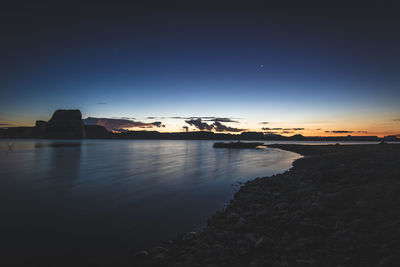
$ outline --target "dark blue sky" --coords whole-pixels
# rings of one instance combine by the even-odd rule
[[[1,21],[2,28],[0,90],[0,120],[5,124],[28,124],[38,118],[47,119],[56,108],[80,108],[85,117],[134,117],[143,121],[147,116],[215,116],[240,118],[242,128],[256,129],[258,121],[266,121],[287,127],[304,126],[315,121],[331,122],[317,127],[329,130],[350,126],[349,119],[364,123],[354,128],[375,132],[388,132],[400,130],[395,120],[400,116],[400,18],[398,10],[389,5],[372,8],[283,8],[244,4],[227,5],[203,4],[196,5],[152,2],[148,5],[46,6],[28,4],[2,8]],[[184,122],[166,121],[166,129],[177,130]]]

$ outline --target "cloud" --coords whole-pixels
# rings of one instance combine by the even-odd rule
[[[218,121],[215,121],[214,123],[214,127],[215,131],[220,132],[240,132],[244,131],[244,129],[229,127],[224,125]]]
[[[102,105],[106,105],[108,103],[104,102],[99,102],[95,104]]]
[[[400,118],[397,118],[392,121],[396,121],[400,122]]]
[[[273,131],[278,130],[284,130],[281,128],[275,128],[263,127],[262,130],[275,130]]]
[[[341,133],[368,133],[368,131],[358,131],[342,130],[334,130],[330,131],[325,131],[325,133],[336,133],[334,134]]]
[[[111,117],[111,119],[116,119],[131,120],[135,120],[135,118],[131,117]]]
[[[285,128],[282,130],[289,131],[300,131],[306,129],[304,128]]]
[[[341,130],[335,130],[331,131],[325,131],[325,133],[352,133],[355,131]]]
[[[258,124],[260,124],[264,125],[270,123],[268,122],[261,122]]]
[[[131,128],[151,128],[155,127],[159,128],[162,127],[162,122],[157,121],[148,123],[126,119],[100,118],[89,117],[83,120],[86,125],[100,125],[106,127],[109,131],[122,129]]]
[[[236,121],[230,118],[213,118],[211,119],[206,119],[207,121],[222,122],[227,122],[238,123],[238,121]]]
[[[156,117],[146,117],[146,119],[156,119]]]
[[[219,117],[210,116],[202,117],[203,116],[195,117],[188,117],[174,116],[168,118],[175,119],[193,120],[201,119],[199,120],[210,121],[217,122],[215,121],[221,122],[225,122],[238,123],[238,121],[233,118]]]
[[[199,129],[200,130],[207,130],[211,131],[212,130],[214,126],[204,122],[203,123],[201,118],[197,118],[199,119],[195,119],[185,120],[186,123]]]
[[[10,126],[11,124],[4,123],[0,123],[0,126]]]
[[[185,120],[186,123],[190,125],[195,127],[200,130],[206,130],[210,131],[214,129],[215,131],[220,132],[241,132],[245,130],[245,129],[236,128],[227,126],[223,124],[218,120],[216,119],[222,119],[220,118],[209,119],[206,121],[214,121],[214,123],[210,124],[206,122],[202,121],[202,118],[197,118],[195,119]]]
[[[301,131],[306,129],[304,128],[275,128],[263,127],[262,130],[264,131],[268,131],[272,133],[281,134],[288,134],[295,133],[297,131]]]

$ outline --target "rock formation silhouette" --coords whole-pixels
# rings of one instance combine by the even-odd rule
[[[44,136],[45,138],[54,139],[80,139],[85,137],[85,128],[83,123],[82,116],[80,110],[56,110],[53,114],[50,120],[46,123],[45,127]]]

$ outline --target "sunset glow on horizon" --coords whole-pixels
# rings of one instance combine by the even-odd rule
[[[392,9],[297,9],[275,8],[263,9],[256,5],[245,8],[239,5],[229,6],[214,4],[210,10],[206,5],[182,5],[178,11],[164,4],[158,7],[143,4],[124,7],[82,6],[77,9],[70,8],[29,6],[23,8],[5,7],[2,21],[10,25],[3,33],[2,51],[6,53],[1,63],[3,77],[0,81],[0,127],[33,126],[36,120],[48,120],[56,109],[80,109],[84,117],[132,120],[119,129],[172,132],[207,130],[217,132],[237,134],[244,131],[253,131],[291,136],[297,134],[308,136],[375,136],[400,135],[400,60],[399,15]],[[203,119],[213,117],[231,119],[236,122]],[[108,130],[118,129],[115,123]]]

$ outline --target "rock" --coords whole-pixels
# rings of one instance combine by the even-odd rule
[[[228,214],[227,218],[228,222],[233,223],[231,222],[235,222],[239,219],[239,215],[237,213],[233,212],[232,212]]]
[[[150,254],[155,255],[162,253],[166,253],[169,251],[166,248],[159,246],[156,247],[150,250]]]
[[[155,256],[151,259],[151,264],[158,265],[160,265],[164,263],[166,258],[164,253],[161,253]]]
[[[44,138],[60,139],[80,139],[85,137],[85,130],[82,118],[81,112],[78,110],[58,110],[53,113],[52,117],[47,123],[45,129]]]
[[[85,130],[85,137],[91,139],[97,139],[106,138],[111,135],[110,134],[104,126],[96,125],[86,125],[84,126]]]
[[[257,248],[262,247],[266,242],[265,243],[265,239],[266,238],[262,237],[260,238],[256,241],[255,246]]]
[[[391,255],[391,256],[386,257],[380,260],[378,264],[377,263],[377,267],[389,267],[400,266],[400,256],[395,255]]]
[[[224,266],[327,266],[376,266],[381,267],[400,266],[400,260],[397,255],[400,247],[400,219],[398,211],[400,206],[399,188],[400,147],[388,145],[384,148],[395,147],[394,156],[387,158],[387,151],[376,153],[369,153],[369,149],[376,150],[378,146],[363,146],[363,150],[355,146],[318,146],[321,150],[329,147],[344,150],[356,149],[363,152],[355,155],[344,152],[339,153],[333,157],[322,153],[296,161],[291,171],[263,179],[257,179],[242,186],[228,206],[215,214],[208,224],[192,242],[182,242],[179,238],[167,246],[168,252],[165,266],[205,266],[209,265]],[[385,169],[384,164],[390,164],[391,168]],[[368,161],[362,162],[367,157]]]
[[[360,199],[356,202],[355,206],[360,209],[363,209],[368,208],[368,202],[364,199]]]
[[[37,136],[36,137],[40,138],[44,137],[47,123],[46,121],[38,120],[35,123],[35,131]]]
[[[246,227],[246,220],[242,217],[240,217],[237,221],[235,225],[234,226],[235,229],[239,229],[244,227],[245,225]]]
[[[218,244],[214,244],[212,248],[216,253],[217,254],[219,254],[223,252],[225,248],[220,244],[216,243]]]
[[[147,251],[143,250],[144,251],[140,251],[134,255],[135,258],[139,260],[143,260],[147,258],[149,254]]]
[[[293,245],[291,245],[293,249],[298,250],[306,250],[308,245],[312,243],[310,239],[308,238],[302,238],[298,239],[291,244]]]
[[[282,241],[285,243],[289,243],[291,239],[291,238],[290,234],[287,232],[285,232],[282,237]]]
[[[196,232],[189,232],[185,234],[182,239],[185,241],[190,241],[195,239],[198,235]]]
[[[283,202],[276,204],[274,207],[274,209],[285,209],[289,207],[287,206],[289,206],[287,202]]]
[[[255,241],[255,237],[253,233],[249,233],[245,234],[246,241],[247,240],[253,244],[255,244],[256,240]]]

